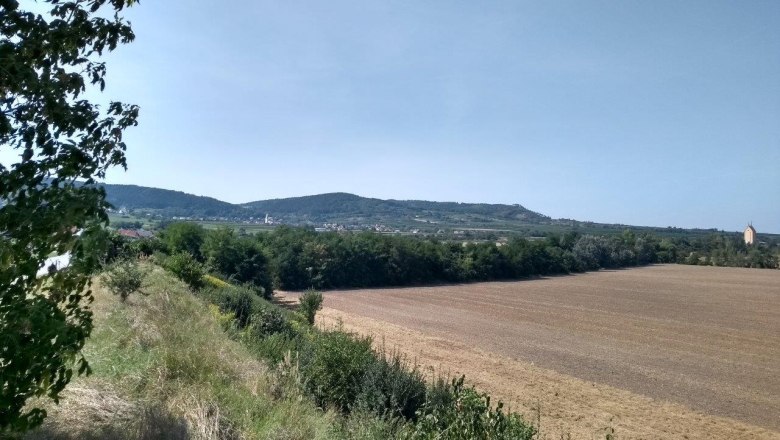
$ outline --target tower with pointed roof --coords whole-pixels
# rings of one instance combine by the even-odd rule
[[[744,238],[745,244],[749,245],[753,245],[755,243],[756,239],[756,235],[757,233],[751,222],[744,231]]]

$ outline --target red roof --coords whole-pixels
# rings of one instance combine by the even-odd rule
[[[138,232],[138,231],[130,229],[119,229],[117,232],[119,235],[130,238],[141,238],[141,236]]]

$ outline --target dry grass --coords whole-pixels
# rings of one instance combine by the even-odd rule
[[[133,295],[124,304],[97,283],[95,287],[95,329],[85,348],[85,353],[94,371],[92,377],[75,379],[67,389],[60,404],[48,406],[50,415],[42,427],[26,437],[32,439],[235,439],[259,439],[274,438],[297,439],[330,438],[335,415],[320,412],[295,389],[288,387],[280,391],[272,373],[239,343],[231,340],[219,325],[219,312],[201,302],[180,282],[158,268],[154,268],[149,277],[148,296]]]

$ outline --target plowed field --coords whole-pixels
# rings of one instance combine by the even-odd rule
[[[615,427],[619,438],[780,438],[780,271],[662,265],[636,269],[600,272],[515,282],[499,282],[418,288],[376,289],[327,292],[320,323],[327,326],[341,320],[348,329],[372,334],[390,348],[397,347],[425,366],[454,374],[466,373],[467,379],[529,414],[532,407],[541,407],[542,424],[550,438],[569,431],[576,438],[603,438],[603,428]]]

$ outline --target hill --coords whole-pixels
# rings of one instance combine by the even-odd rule
[[[248,212],[263,213],[294,218],[301,222],[323,222],[331,221],[346,222],[375,221],[395,223],[412,220],[434,223],[450,223],[504,221],[521,221],[529,223],[549,222],[550,218],[517,205],[440,202],[413,200],[386,200],[362,197],[347,193],[329,193],[327,194],[252,202],[242,205]]]
[[[344,193],[332,193],[299,197],[256,201],[242,204],[233,204],[212,198],[176,191],[132,185],[117,185],[105,184],[108,201],[117,208],[123,208],[155,214],[164,218],[179,217],[236,219],[241,220],[263,218],[267,214],[282,222],[289,224],[351,223],[370,224],[375,223],[406,224],[410,222],[474,225],[502,222],[520,222],[528,224],[548,223],[551,218],[516,205],[420,201],[422,200],[385,200]]]
[[[325,223],[343,225],[350,229],[366,229],[378,224],[393,230],[411,231],[418,229],[422,232],[432,233],[441,229],[482,231],[478,233],[509,232],[527,236],[543,236],[548,233],[559,233],[573,230],[581,233],[602,234],[622,233],[626,228],[638,232],[649,232],[668,237],[688,237],[712,234],[717,229],[695,229],[652,227],[586,222],[568,219],[553,219],[519,205],[401,200],[369,198],[343,192],[257,201],[240,204],[233,204],[210,197],[199,196],[183,192],[142,186],[105,184],[108,200],[115,208],[126,208],[141,217],[161,219],[186,218],[207,221],[240,223],[244,224],[262,222],[266,215],[271,216],[275,224],[321,226]],[[774,234],[760,233],[759,239],[775,238]]]
[[[166,216],[199,216],[208,217],[233,216],[242,211],[235,205],[209,197],[194,195],[178,191],[132,185],[123,185],[107,184],[103,186],[107,192],[108,201],[118,209],[123,207],[133,210],[149,210],[158,211]]]

